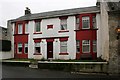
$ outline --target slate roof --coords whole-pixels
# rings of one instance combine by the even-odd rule
[[[55,17],[64,16],[74,15],[82,13],[89,13],[100,12],[100,10],[97,6],[93,6],[91,7],[77,8],[71,9],[61,10],[46,12],[41,13],[31,14],[25,15],[13,20],[12,21],[12,22],[24,20],[29,20],[38,19],[51,18]]]

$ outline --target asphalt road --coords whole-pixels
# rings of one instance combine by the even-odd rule
[[[111,78],[116,78],[116,76],[111,76],[100,74],[78,74],[69,72],[59,71],[44,69],[32,69],[28,67],[18,66],[6,65],[2,65],[2,78],[72,78],[83,79],[81,80],[85,79],[84,80],[88,79],[88,80],[92,79],[96,79],[100,80],[104,79],[107,80],[105,79],[114,80]]]

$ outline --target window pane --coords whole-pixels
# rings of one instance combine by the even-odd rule
[[[40,43],[35,43],[35,53],[40,53],[41,51],[40,47],[41,49],[40,44]]]
[[[62,26],[61,24],[61,30],[67,30],[67,24],[63,24]]]
[[[85,53],[90,52],[90,40],[83,40],[82,43],[82,52],[84,52]]]
[[[22,34],[22,24],[18,24],[18,34]]]
[[[76,23],[79,24],[79,18],[77,16],[76,21]]]
[[[76,50],[78,54],[80,51],[80,41],[78,39],[76,42]]]
[[[76,30],[80,30],[80,28],[79,24],[76,24]]]
[[[35,32],[40,32],[40,22],[36,22],[35,25]]]
[[[82,17],[82,28],[85,29],[89,29],[90,27],[89,17]]]
[[[24,53],[28,53],[28,43],[25,43],[25,48],[24,51],[25,49]]]
[[[60,43],[60,52],[62,53],[63,52],[67,52],[67,41],[63,41],[61,42]]]
[[[40,47],[40,43],[35,43],[35,47]]]
[[[93,40],[93,52],[97,52],[97,45],[96,40]]]
[[[25,33],[28,33],[28,24],[26,22],[25,27]]]
[[[67,30],[67,19],[62,19],[60,25],[61,23],[61,30]]]
[[[22,44],[20,43],[18,43],[18,54],[22,54]]]
[[[93,16],[93,27],[94,29],[97,28],[96,23],[96,16]]]
[[[87,45],[84,45],[83,48],[83,52],[90,52],[89,47],[91,46]]]
[[[35,47],[35,53],[40,53],[40,47]]]

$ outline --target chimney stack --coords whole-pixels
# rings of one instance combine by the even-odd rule
[[[31,14],[31,12],[29,8],[27,7],[26,6],[25,15]]]

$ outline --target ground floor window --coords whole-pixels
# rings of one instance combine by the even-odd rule
[[[38,43],[35,43],[35,54],[39,54],[41,51],[40,42],[36,42]]]
[[[93,40],[93,52],[97,52],[97,41],[95,40]]]
[[[82,52],[85,53],[89,53],[90,51],[90,40],[82,40]]]
[[[76,52],[79,53],[80,51],[80,40],[77,40],[76,43]]]
[[[67,41],[61,41],[60,44],[60,53],[66,53],[67,51]]]
[[[26,53],[27,55],[28,51],[28,43],[25,43],[25,48],[24,46],[25,50],[24,48],[24,53]]]
[[[18,43],[18,48],[17,46],[18,50],[17,49],[18,53],[18,54],[22,54],[22,43]]]

